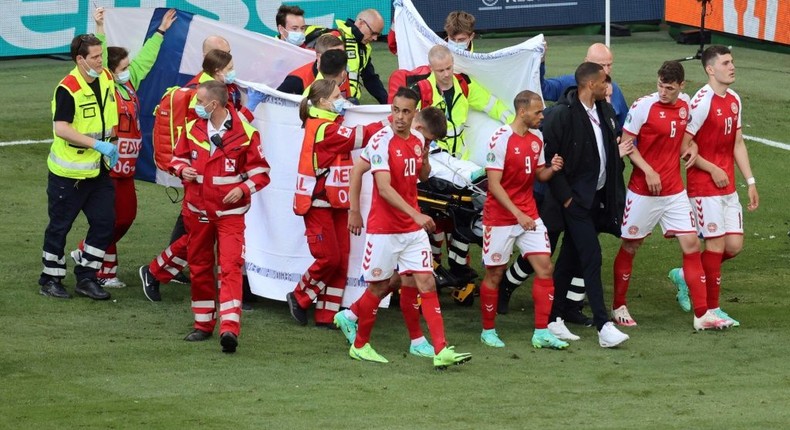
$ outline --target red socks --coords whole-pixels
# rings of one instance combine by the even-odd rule
[[[554,284],[552,278],[542,278],[534,277],[532,293],[534,303],[535,321],[535,329],[546,329],[549,321],[551,311],[554,292]]]
[[[715,309],[719,307],[720,280],[721,274],[721,266],[723,254],[705,250],[701,256],[702,265],[704,269],[706,277],[707,293],[707,305],[708,309]]]
[[[480,306],[482,318],[482,326],[484,330],[495,329],[495,320],[497,312],[498,298],[498,289],[494,288],[491,288],[483,281],[480,288]]]
[[[706,277],[701,260],[700,251],[683,255],[683,269],[684,279],[688,287],[691,300],[694,307],[694,313],[697,318],[702,317],[706,312],[708,308],[707,303]]]
[[[427,293],[421,293],[422,305],[422,310],[423,316],[427,324],[436,355],[445,348],[446,344],[444,326],[437,291]]]
[[[400,307],[409,335],[410,339],[417,339],[423,336],[422,329],[420,323],[420,307],[418,303],[418,289],[415,287],[400,287]]]
[[[629,286],[633,263],[634,255],[627,252],[621,247],[614,261],[613,269],[614,275],[614,296],[612,309],[616,309],[626,304],[626,296]]]
[[[355,304],[357,309],[352,311],[358,316],[358,325],[357,334],[354,343],[354,348],[360,348],[369,342],[371,332],[375,321],[376,315],[381,299],[367,289]]]

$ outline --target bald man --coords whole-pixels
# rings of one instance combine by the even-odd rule
[[[335,35],[343,40],[348,59],[348,78],[350,86],[350,99],[357,102],[362,96],[362,86],[381,104],[387,104],[388,95],[387,91],[375,69],[372,62],[372,53],[373,49],[370,43],[378,39],[384,27],[384,22],[380,13],[374,9],[367,9],[360,12],[355,19],[336,20],[336,29],[332,30],[317,26],[311,26],[306,30],[308,47],[312,47],[311,43],[321,34],[328,33]]]
[[[569,87],[576,86],[575,78],[573,74],[569,74],[547,79],[545,77],[545,55],[540,67],[540,77],[542,94],[544,99],[550,101],[557,101],[565,92]],[[613,55],[610,49],[605,45],[601,43],[594,43],[588,49],[584,61],[598,64],[602,66],[606,74],[611,76],[613,64]],[[629,106],[626,102],[619,86],[614,82],[612,82],[612,88],[611,103],[614,108],[616,114],[618,135],[622,131],[622,127],[625,121]]]
[[[216,49],[226,52],[230,53],[231,50],[229,42],[223,37],[218,35],[212,35],[204,39],[202,46],[202,53],[204,58],[209,51]]]

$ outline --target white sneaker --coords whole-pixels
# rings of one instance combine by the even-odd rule
[[[125,288],[127,285],[116,277],[111,278],[97,278],[97,282],[104,288]]]
[[[599,332],[598,334],[599,338],[599,344],[601,347],[608,348],[615,347],[621,344],[630,338],[628,335],[618,330],[612,322],[607,322]]]
[[[698,318],[695,316],[693,320],[693,326],[695,330],[719,329],[723,329],[731,326],[734,323],[730,320],[722,319],[712,312],[713,311],[708,310],[703,316]]]
[[[555,321],[548,324],[548,329],[550,333],[556,337],[561,340],[566,340],[575,341],[581,338],[577,335],[574,334],[565,326],[563,318],[557,317]]]
[[[618,308],[612,310],[612,321],[616,324],[622,326],[628,326],[628,327],[637,325],[636,321],[632,318],[626,306],[623,305]]]

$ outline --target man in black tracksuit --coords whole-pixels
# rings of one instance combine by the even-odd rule
[[[567,287],[570,283],[575,267],[581,267],[595,326],[599,333],[599,344],[603,347],[614,347],[627,340],[629,336],[619,331],[610,321],[604,303],[601,276],[602,256],[597,232],[606,232],[619,236],[621,219],[624,207],[625,186],[622,174],[624,166],[621,158],[625,149],[618,149],[615,112],[605,99],[607,87],[606,74],[601,66],[586,61],[577,68],[575,75],[577,86],[567,89],[543,124],[546,158],[551,159],[556,153],[563,157],[566,166],[549,181],[550,192],[560,205],[565,228],[565,232],[554,274],[555,297],[551,318],[552,333],[562,332],[562,337],[574,340],[579,338],[567,330],[561,318],[565,311]]]

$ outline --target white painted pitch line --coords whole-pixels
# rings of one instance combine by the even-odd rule
[[[790,145],[762,138],[744,135],[744,139],[745,139],[760,143],[770,146],[786,150],[790,150]]]
[[[8,146],[21,145],[31,144],[46,143],[52,143],[54,139],[46,139],[44,140],[22,140],[16,141],[0,142],[0,147]]]

